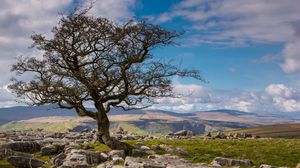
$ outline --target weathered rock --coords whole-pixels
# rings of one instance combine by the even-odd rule
[[[0,145],[0,148],[7,148],[12,150],[15,151],[27,153],[32,153],[39,152],[41,149],[41,145],[38,143],[34,141],[24,141],[22,142],[11,142],[4,144]]]
[[[278,167],[270,165],[264,164],[263,164],[258,167],[260,168],[276,168]]]
[[[48,145],[41,148],[41,154],[44,155],[52,155],[60,153],[63,149],[64,147],[64,145],[56,144],[54,145]]]
[[[31,154],[21,152],[17,152],[7,148],[0,148],[0,160],[4,159],[11,156],[18,156],[31,157]]]
[[[228,166],[252,166],[253,164],[253,162],[249,160],[243,160],[231,159],[220,157],[216,157],[212,162],[211,164],[213,165]]]
[[[107,156],[106,154],[100,152],[96,152],[83,150],[79,150],[73,149],[67,154],[62,165],[63,166],[81,166],[85,167],[86,165],[93,164],[98,164],[106,161],[108,157]]]
[[[226,139],[226,135],[222,132],[218,132],[216,136],[214,136],[214,138],[219,139]]]
[[[189,161],[184,160],[179,158],[178,156],[162,155],[163,156],[157,155],[151,155],[148,159],[136,157],[126,157],[125,162],[124,164],[125,168],[206,168],[213,167],[205,164],[194,164]]]
[[[125,159],[125,151],[123,150],[111,150],[108,155],[108,156],[111,160],[113,157],[120,157],[124,159]]]
[[[57,167],[61,166],[63,163],[66,156],[65,157],[64,153],[60,153],[60,154],[51,159],[51,162]]]
[[[12,165],[18,168],[36,168],[41,167],[44,163],[44,161],[38,159],[34,159],[30,157],[18,156],[11,156],[7,158],[7,161]]]
[[[150,150],[138,149],[133,149],[132,152],[132,156],[139,157],[150,155],[155,154],[155,152],[153,150],[149,149]]]

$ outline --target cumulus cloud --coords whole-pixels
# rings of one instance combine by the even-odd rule
[[[127,20],[127,19],[131,19],[134,15],[134,14],[131,9],[135,7],[136,1],[137,0],[96,0],[98,1],[94,1],[94,3],[93,8],[88,12],[93,15],[105,17],[116,21],[120,21],[124,19]],[[87,0],[83,1],[82,0],[83,6],[87,6],[90,5],[91,1],[85,1]]]
[[[195,0],[183,0],[173,6],[169,12],[163,13],[156,19],[160,22],[166,22],[178,17],[189,21],[193,24],[192,28],[198,32],[190,38],[195,39],[200,38],[199,42],[202,43],[235,46],[246,46],[249,42],[262,43],[283,43],[285,46],[282,55],[284,62],[280,65],[284,72],[289,73],[300,71],[300,57],[299,53],[300,43],[300,11],[297,6],[300,6],[300,1],[296,0],[288,0],[284,1],[280,0],[254,0],[250,1],[232,0],[221,1]]]
[[[158,100],[159,104],[152,107],[152,108],[157,109],[157,108],[165,110],[184,112],[189,112],[201,110],[229,109],[240,110],[240,111],[251,112],[263,113],[274,112],[291,112],[300,111],[300,91],[294,88],[288,87],[283,84],[271,84],[265,88],[265,90],[260,92],[256,92],[237,90],[225,90],[211,89],[198,85],[186,85],[178,84],[174,87],[176,92],[181,95],[188,95],[181,98],[163,98]]]

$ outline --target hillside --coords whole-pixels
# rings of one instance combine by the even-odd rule
[[[241,129],[230,131],[226,131],[226,133],[249,133],[253,135],[257,135],[263,137],[271,137],[276,138],[280,137],[289,138],[300,138],[300,124],[279,124],[275,125],[270,125],[260,126],[252,128]]]
[[[128,128],[134,132],[142,134],[164,134],[184,129],[191,130],[197,134],[201,134],[205,132],[233,129],[249,128],[261,125],[265,125],[277,123],[295,123],[300,121],[289,117],[285,117],[273,115],[257,115],[257,114],[231,110],[222,110],[204,111],[192,113],[180,113],[158,110],[140,110],[124,111],[120,109],[113,109],[109,114],[112,130],[120,126]],[[96,127],[96,122],[88,118],[78,118],[76,114],[73,110],[69,110],[59,109],[52,105],[48,106],[30,107],[17,107],[0,109],[0,130],[16,130],[33,128],[42,128],[49,131],[61,131],[69,129],[74,129],[75,131],[79,131],[85,128],[92,129]]]

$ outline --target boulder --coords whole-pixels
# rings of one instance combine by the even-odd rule
[[[64,145],[54,144],[56,145],[48,145],[41,148],[41,153],[43,156],[48,155],[52,155],[60,153],[64,148]]]
[[[124,159],[125,157],[125,151],[123,150],[112,150],[108,153],[108,157],[111,159],[114,157],[120,157]]]
[[[270,165],[264,164],[263,164],[258,167],[260,168],[276,168],[278,167]]]
[[[226,139],[226,135],[222,132],[218,132],[216,136],[213,138],[220,139]]]
[[[231,159],[220,157],[216,157],[212,162],[211,164],[213,165],[228,166],[252,166],[253,164],[254,163],[250,160],[243,160]]]
[[[36,168],[41,167],[44,163],[44,161],[38,159],[34,159],[30,157],[18,156],[11,156],[7,158],[7,161],[13,166],[14,166],[18,168]]]
[[[66,156],[65,157],[64,153],[60,153],[60,154],[52,158],[51,161],[56,167],[58,167],[62,165]]]
[[[17,152],[7,148],[0,148],[0,160],[4,159],[11,156],[18,156],[31,157],[31,154],[21,152]]]
[[[7,148],[12,150],[15,151],[27,153],[32,153],[39,152],[41,149],[41,145],[38,143],[34,141],[22,141],[20,142],[11,142],[4,144],[0,145],[0,148]]]
[[[148,159],[144,158],[136,157],[126,157],[125,162],[124,164],[125,168],[210,168],[212,167],[207,165],[201,164],[196,164],[192,163],[189,161],[181,159],[177,156],[163,155],[151,155]]]

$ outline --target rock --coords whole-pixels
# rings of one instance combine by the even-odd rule
[[[83,168],[88,168],[88,165],[86,156],[82,154],[78,153],[76,152],[78,151],[73,151],[68,154],[67,155],[64,161],[63,160],[63,164],[58,168],[74,168],[72,167],[80,168],[78,167]]]
[[[178,156],[162,155],[163,156],[157,155],[153,155],[148,159],[136,157],[126,157],[125,162],[124,164],[125,168],[207,168],[212,167],[207,165],[201,164],[194,164],[189,161],[184,160],[179,158]]]
[[[48,145],[41,148],[41,153],[43,156],[46,155],[52,155],[60,153],[63,149],[64,147],[64,145],[60,145],[56,144],[57,145]]]
[[[153,150],[149,149],[150,150],[137,149],[133,149],[132,152],[132,156],[139,157],[151,155],[155,154],[155,152]]]
[[[276,167],[271,165],[263,164],[258,167],[260,168],[278,168]]]
[[[186,136],[188,132],[187,130],[183,130],[173,133],[173,135],[178,136]]]
[[[123,150],[111,150],[108,155],[108,156],[111,160],[113,157],[120,157],[124,159],[125,157],[125,151]]]
[[[216,157],[212,162],[211,164],[213,165],[228,166],[252,166],[253,164],[253,162],[249,160],[241,160],[231,159],[220,157]]]
[[[11,156],[7,158],[7,161],[12,165],[18,168],[36,168],[41,167],[44,163],[44,161],[38,159],[34,159],[30,157],[18,156]]]
[[[31,157],[31,154],[21,152],[17,152],[7,148],[0,148],[0,160],[4,159],[11,156],[18,156]]]
[[[226,139],[226,135],[222,132],[218,132],[216,136],[213,138],[220,139]]]
[[[209,133],[205,134],[205,137],[212,137],[211,132],[207,132]]]
[[[63,163],[66,156],[65,157],[64,153],[60,153],[60,154],[51,159],[51,162],[57,167],[61,166]]]
[[[41,145],[38,143],[34,141],[24,141],[22,142],[11,142],[4,144],[0,145],[0,148],[7,148],[12,150],[15,151],[27,153],[32,153],[39,152],[41,149]]]

